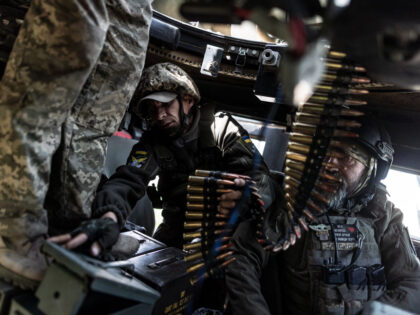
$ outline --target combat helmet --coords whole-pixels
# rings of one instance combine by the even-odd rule
[[[391,166],[393,159],[394,150],[392,146],[391,139],[383,124],[374,118],[370,115],[367,115],[361,120],[362,126],[358,131],[359,135],[357,142],[369,150],[369,151],[377,160],[377,166],[376,175],[374,179],[375,182],[378,182],[386,177],[389,170]]]
[[[361,126],[357,132],[359,136],[354,140],[363,150],[368,155],[370,160],[369,167],[370,171],[364,175],[368,176],[362,181],[354,194],[348,198],[343,208],[344,209],[352,209],[355,204],[366,204],[375,197],[377,191],[377,187],[381,186],[380,181],[386,177],[392,163],[394,150],[391,143],[391,139],[383,124],[372,116],[369,114],[357,120],[361,123]]]
[[[182,95],[190,95],[194,100],[196,105],[200,100],[200,94],[196,85],[190,76],[181,68],[171,63],[166,62],[153,65],[144,70],[132,102],[132,111],[141,118],[143,118],[141,103],[152,95],[158,94],[161,102],[167,102]],[[184,115],[182,110],[181,117]]]

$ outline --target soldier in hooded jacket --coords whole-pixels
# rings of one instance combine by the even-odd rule
[[[418,314],[420,308],[420,263],[408,232],[402,222],[403,214],[388,200],[386,188],[379,181],[385,177],[392,161],[392,149],[389,137],[381,125],[371,118],[363,120],[363,125],[358,141],[345,143],[342,154],[335,157],[330,157],[327,162],[335,166],[333,175],[341,180],[339,192],[324,195],[329,201],[328,212],[317,217],[317,223],[309,224],[309,230],[291,248],[288,235],[290,231],[287,213],[283,211],[282,194],[271,207],[274,219],[272,223],[276,230],[279,242],[278,248],[284,249],[277,256],[270,256],[256,240],[254,225],[248,222],[243,223],[237,230],[233,241],[236,261],[228,266],[226,276],[232,314],[357,314],[361,312],[368,301],[377,300]]]
[[[182,235],[185,218],[187,187],[188,176],[193,174],[195,169],[219,170],[252,175],[266,193],[266,201],[269,197],[268,169],[262,161],[254,170],[254,160],[259,154],[245,130],[227,113],[214,114],[211,106],[199,106],[200,94],[194,82],[184,70],[171,63],[161,63],[150,66],[144,72],[135,96],[136,100],[132,104],[134,113],[143,119],[147,129],[138,143],[133,147],[126,165],[118,168],[116,173],[106,182],[98,192],[94,201],[92,210],[96,218],[108,211],[115,212],[121,225],[134,206],[145,193],[149,181],[159,175],[158,191],[161,196],[163,207],[163,222],[154,233],[155,238],[170,246],[181,248],[183,243]],[[224,211],[222,202],[220,211]]]

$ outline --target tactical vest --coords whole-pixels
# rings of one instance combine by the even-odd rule
[[[385,272],[381,260],[381,255],[375,232],[374,219],[357,214],[353,216],[324,216],[319,219],[318,223],[310,226],[310,231],[296,248],[291,248],[290,253],[286,252],[284,257],[287,266],[282,280],[285,286],[285,303],[286,313],[295,314],[355,314],[361,311],[365,303],[369,300],[375,300],[385,292],[386,288]]]

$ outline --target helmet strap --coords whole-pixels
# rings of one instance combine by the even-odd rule
[[[369,187],[369,182],[372,177],[374,178],[376,177],[377,161],[374,157],[370,157],[367,164],[366,169],[360,180],[358,185],[351,194],[351,197],[356,196],[362,192],[368,185]]]
[[[373,199],[376,183],[376,174],[378,165],[377,159],[371,156],[369,163],[369,165],[365,173],[361,179],[359,184],[351,194],[347,200],[346,208],[349,209],[353,208],[356,204],[362,205],[366,205],[369,201]]]
[[[196,107],[195,103],[189,110],[187,114],[186,112],[185,114],[182,99],[182,98],[179,94],[177,97],[177,101],[178,100],[180,106],[179,106],[180,126],[181,127],[180,129],[181,135],[188,127],[190,122],[196,111]]]

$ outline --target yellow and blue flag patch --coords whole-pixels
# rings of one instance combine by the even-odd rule
[[[242,140],[246,143],[251,143],[252,141],[249,136],[242,136]]]
[[[148,152],[143,150],[137,150],[130,156],[129,165],[134,166],[138,168],[142,167],[144,165],[148,158]]]

